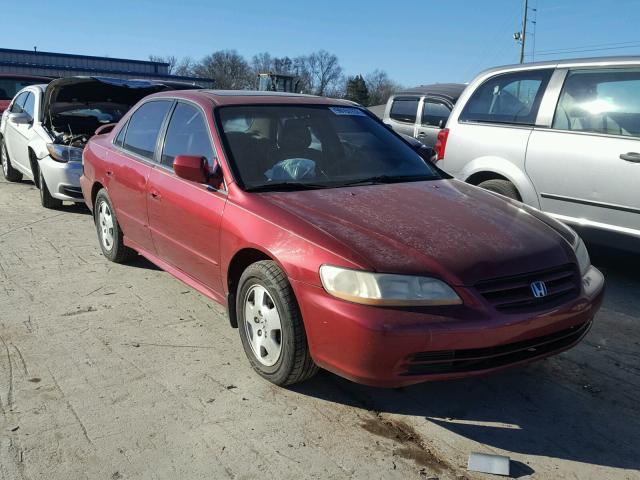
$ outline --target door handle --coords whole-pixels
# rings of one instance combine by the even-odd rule
[[[426,135],[427,134],[423,132],[419,132],[417,136],[420,137],[425,137]]]
[[[158,200],[162,197],[161,196],[157,191],[153,190],[151,191],[150,192],[150,196],[154,199]]]
[[[634,152],[627,152],[629,153],[619,155],[619,158],[626,161],[636,163],[640,163],[640,153]]]

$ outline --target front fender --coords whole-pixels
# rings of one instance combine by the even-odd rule
[[[519,168],[511,162],[503,158],[494,156],[483,156],[475,159],[467,163],[464,167],[455,177],[468,183],[469,178],[478,173],[494,173],[506,178],[515,185],[522,198],[523,203],[539,209],[540,205],[538,195],[533,184],[525,173]]]

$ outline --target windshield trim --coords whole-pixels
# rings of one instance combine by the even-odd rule
[[[219,140],[222,147],[226,164],[235,184],[243,191],[249,193],[262,193],[269,192],[269,190],[252,191],[252,187],[246,185],[241,176],[237,170],[237,166],[227,139],[225,133],[222,129],[222,122],[220,116],[220,111],[226,108],[245,107],[290,107],[315,108],[324,109],[332,107],[345,107],[356,108],[363,112],[365,115],[386,129],[413,150],[412,145],[404,138],[396,132],[392,130],[379,118],[366,108],[356,103],[346,105],[342,102],[320,103],[292,103],[288,102],[268,103],[249,102],[247,103],[228,105],[214,105],[213,110],[214,126]],[[454,178],[429,161],[425,160],[439,177],[429,179],[400,181],[391,183],[406,183],[420,181],[429,181],[449,179]],[[328,184],[325,188],[350,188],[351,186],[337,181],[335,185]],[[372,184],[365,184],[361,186],[369,186]]]

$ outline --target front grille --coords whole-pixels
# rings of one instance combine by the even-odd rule
[[[548,335],[514,343],[484,348],[457,350],[425,352],[416,353],[410,357],[405,370],[401,375],[420,375],[470,372],[500,367],[541,356],[559,350],[566,349],[581,339],[588,331],[591,325],[591,321]]]
[[[483,297],[499,311],[507,313],[529,312],[548,308],[552,308],[576,297],[579,292],[579,276],[574,265],[568,264],[556,268],[507,277],[483,281],[477,284],[476,288]],[[539,281],[544,282],[547,289],[547,295],[537,299],[533,294],[531,284]]]

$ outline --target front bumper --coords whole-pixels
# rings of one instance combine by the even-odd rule
[[[601,305],[604,293],[604,278],[596,268],[591,267],[582,280],[582,287],[578,296],[555,308],[534,313],[504,314],[479,301],[449,307],[395,308],[372,307],[343,301],[329,295],[320,287],[300,282],[291,281],[303,314],[311,355],[319,366],[356,382],[375,386],[396,387],[432,380],[451,379],[483,374],[530,362],[570,348],[581,340],[591,327],[591,322]]]
[[[84,201],[80,185],[80,179],[83,169],[81,162],[70,162],[66,163],[58,162],[47,156],[39,160],[39,166],[48,188],[53,197],[60,200],[75,202],[82,202]]]

